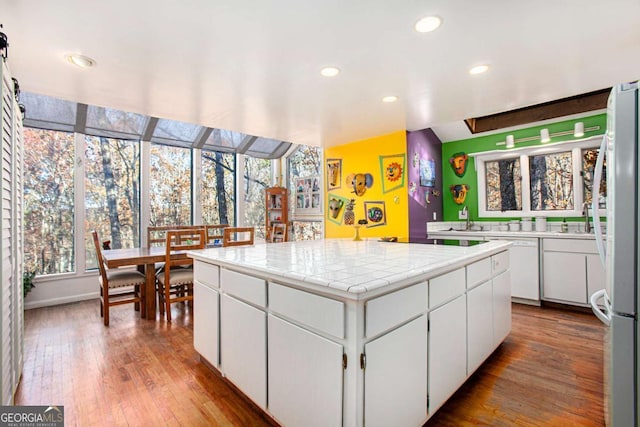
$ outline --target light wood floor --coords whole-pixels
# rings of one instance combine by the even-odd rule
[[[64,405],[66,426],[117,425],[141,426],[160,425],[206,426],[224,425],[247,426],[269,425],[269,420],[238,394],[223,380],[200,362],[192,344],[192,318],[190,312],[180,305],[173,307],[174,322],[169,325],[165,321],[153,322],[139,319],[129,305],[113,308],[110,326],[106,329],[100,320],[97,300],[80,303],[25,311],[25,357],[23,377],[16,395],[16,405]],[[603,426],[602,342],[604,327],[591,314],[513,304],[513,332],[494,354],[436,414],[426,426]]]

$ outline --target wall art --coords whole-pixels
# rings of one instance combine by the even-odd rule
[[[405,168],[405,154],[397,154],[395,155],[379,156],[382,181],[383,193],[389,192],[404,186]]]
[[[450,190],[453,197],[453,201],[457,204],[460,205],[464,203],[469,189],[469,185],[465,184],[450,185]]]
[[[449,157],[449,162],[453,169],[456,176],[461,177],[465,175],[467,167],[468,161],[468,156],[465,152],[454,153],[450,159]]]
[[[420,181],[420,186],[425,187],[434,187],[436,178],[436,169],[435,160],[431,159],[420,159],[420,167],[419,171]]]
[[[338,225],[341,225],[343,221],[343,217],[345,212],[345,208],[349,202],[349,199],[333,194],[328,194],[328,205],[326,219]]]
[[[341,188],[342,174],[342,159],[327,159],[326,161],[327,191],[330,191],[336,189]]]
[[[364,204],[364,208],[367,221],[367,228],[370,228],[385,225],[387,220],[386,216],[385,201],[366,201]]]
[[[370,188],[373,184],[373,176],[369,173],[353,173],[346,177],[346,183],[352,190],[351,192],[356,194],[356,196],[363,196],[368,188]]]

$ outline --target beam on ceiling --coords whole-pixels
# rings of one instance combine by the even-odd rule
[[[545,103],[535,105],[501,113],[475,118],[465,119],[465,122],[472,134],[474,134],[521,125],[595,110],[604,109],[607,105],[607,101],[611,88],[606,88],[601,90]]]
[[[202,148],[213,131],[213,128],[203,127],[202,127],[200,131],[193,144],[193,148],[197,148],[198,149]]]
[[[142,141],[151,141],[151,140],[159,119],[155,117],[149,117],[149,119],[147,123],[147,125],[142,134]]]
[[[86,134],[86,128],[88,109],[88,105],[81,103],[77,103],[76,114],[76,122],[74,128],[74,132]]]
[[[251,146],[257,139],[257,136],[247,135],[243,140],[238,146],[236,149],[236,152],[242,154],[246,153],[247,151]]]

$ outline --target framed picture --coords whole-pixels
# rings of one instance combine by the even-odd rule
[[[328,201],[327,216],[326,215],[327,220],[334,223],[338,225],[342,225],[345,209],[350,199],[333,194],[329,193],[328,197]]]
[[[326,159],[327,192],[336,189],[341,188],[342,176],[342,159]]]
[[[420,167],[419,171],[420,181],[420,186],[425,187],[434,187],[436,178],[435,161],[432,159],[420,159]]]
[[[382,177],[382,185],[383,193],[385,193],[404,187],[405,167],[405,154],[398,154],[396,155],[379,156],[381,177]]]
[[[377,227],[379,226],[386,225],[386,216],[385,201],[368,201],[364,202],[364,206],[365,216],[367,220],[367,228]]]
[[[297,214],[308,214],[320,212],[322,208],[321,203],[320,180],[320,176],[311,176],[309,177],[303,177],[295,179],[295,208]]]

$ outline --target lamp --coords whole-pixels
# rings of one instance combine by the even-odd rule
[[[506,141],[505,145],[507,149],[514,148],[515,144],[514,135],[507,135],[506,137]]]
[[[583,137],[584,135],[584,123],[582,122],[576,122],[574,126],[574,137]]]
[[[545,128],[540,131],[540,139],[541,143],[545,143],[550,142],[551,139],[550,138],[549,130]]]

